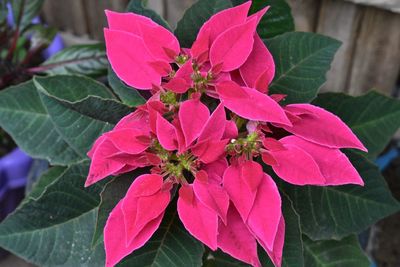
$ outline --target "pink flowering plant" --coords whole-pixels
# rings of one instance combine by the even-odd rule
[[[357,242],[355,235],[380,219],[397,211],[400,205],[391,196],[381,175],[371,161],[385,146],[400,124],[400,119],[393,115],[400,107],[400,102],[373,92],[356,98],[339,94],[322,94],[315,98],[339,44],[334,39],[311,33],[295,33],[289,6],[283,1],[256,1],[200,0],[185,13],[174,34],[164,20],[137,1],[131,1],[125,14],[106,10],[108,25],[104,30],[106,53],[110,64],[108,83],[112,90],[94,80],[80,76],[60,75],[35,78],[17,92],[35,103],[30,107],[23,107],[4,102],[8,118],[0,121],[20,146],[33,156],[48,159],[53,166],[44,174],[20,208],[0,225],[0,245],[37,264],[45,266],[295,266],[323,266],[341,261],[346,266],[368,266],[369,262]],[[16,90],[9,88],[0,100],[16,97]],[[18,109],[37,114],[30,118],[17,114]],[[28,133],[39,142],[33,145],[26,141]],[[21,131],[21,123],[31,124],[29,131]]]

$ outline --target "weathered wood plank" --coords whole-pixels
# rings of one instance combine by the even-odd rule
[[[400,72],[400,15],[373,7],[367,7],[364,13],[354,55],[350,78],[348,87],[351,94],[359,94],[373,88],[375,88],[384,93],[390,94],[394,88]]]
[[[398,0],[347,0],[345,1],[350,1],[359,4],[369,5],[374,6],[380,8],[389,10],[393,12],[400,13],[400,1]]]
[[[166,18],[172,28],[176,28],[177,23],[183,15],[184,11],[192,5],[195,1],[196,0],[176,0],[172,1],[167,1],[166,10]]]
[[[327,82],[320,91],[343,91],[346,87],[349,73],[351,66],[351,62],[353,55],[355,42],[356,42],[358,26],[361,18],[361,7],[354,4],[342,1],[332,0],[322,0],[317,27],[317,32],[322,34],[327,35],[339,40],[343,43],[335,57],[330,71],[327,76]]]
[[[294,18],[297,31],[302,31],[313,32],[315,31],[318,18],[318,14],[320,5],[320,0],[287,0],[292,10],[292,14]]]

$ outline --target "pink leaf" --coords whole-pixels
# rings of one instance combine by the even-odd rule
[[[149,53],[142,39],[135,35],[126,32],[104,29],[106,45],[107,55],[113,69],[119,78],[132,87],[139,89],[151,89],[153,84],[159,85],[161,81],[161,77],[156,70],[146,63],[154,61],[154,58]],[[132,49],[133,46],[136,49]]]
[[[218,246],[221,250],[235,258],[249,264],[253,266],[261,266],[258,258],[257,251],[257,244],[256,240],[243,221],[239,214],[233,206],[230,206],[228,213],[227,222],[226,226],[220,222],[219,229],[218,242]]]
[[[142,133],[134,129],[122,129],[120,130],[115,130],[111,131],[106,134],[107,136],[112,142],[119,151],[130,154],[138,154],[143,152],[149,147],[150,143],[150,138],[141,135]]]
[[[225,130],[222,138],[225,139],[234,139],[238,137],[238,130],[236,124],[233,120],[227,120],[225,124]]]
[[[167,191],[161,191],[162,184],[162,177],[154,174],[152,175],[143,175],[137,178],[130,187],[126,195],[123,199],[122,209],[124,217],[127,245],[143,230],[145,226],[164,212],[170,200],[170,193]],[[143,192],[138,191],[143,189]]]
[[[241,166],[235,165],[230,165],[226,170],[223,177],[223,186],[226,190],[231,200],[235,206],[244,221],[246,221],[253,206],[257,193],[257,191],[252,190],[247,184],[241,174],[242,174]]]
[[[272,165],[273,170],[279,177],[288,182],[293,184],[300,185],[320,185],[325,183],[325,179],[321,172],[319,167],[311,155],[302,149],[297,146],[286,144],[283,145],[285,149],[272,151],[274,150],[269,151],[269,153],[275,161],[277,163]]]
[[[262,92],[266,92],[269,84],[272,80],[274,76],[275,72],[275,64],[273,58],[271,54],[257,33],[254,37],[255,40],[252,52],[244,64],[240,68],[240,73],[243,79],[246,83],[248,87],[255,88]]]
[[[106,267],[110,267],[115,266],[118,262],[131,253],[135,250],[141,247],[150,239],[153,234],[158,228],[162,220],[164,213],[152,221],[148,223],[130,244],[126,245],[126,237],[124,221],[122,209],[122,199],[113,210],[110,214],[104,229],[104,239],[106,255]]]
[[[222,178],[225,171],[228,167],[228,163],[225,157],[222,157],[217,160],[203,166],[203,170],[205,170],[207,172],[209,180],[219,184],[223,183],[222,182]]]
[[[201,162],[206,163],[210,163],[216,160],[222,156],[225,152],[226,145],[230,141],[226,139],[224,140],[215,140],[205,141],[198,143],[191,148],[192,153],[199,158]]]
[[[183,224],[190,234],[199,240],[213,250],[217,250],[217,239],[218,217],[217,213],[213,211],[200,202],[194,193],[192,185],[183,185],[179,191],[179,196],[177,206],[178,214]]]
[[[281,267],[282,261],[283,248],[284,244],[285,234],[285,223],[283,215],[280,220],[274,243],[273,248],[272,250],[268,249],[266,245],[260,240],[259,241],[262,246],[265,250],[269,256],[275,267]]]
[[[263,179],[258,188],[257,195],[255,199],[254,204],[250,212],[247,220],[247,224],[249,228],[257,238],[263,242],[268,249],[272,250],[274,245],[275,236],[276,236],[280,219],[282,215],[281,210],[281,200],[278,189],[272,178],[265,174],[264,173]]]
[[[301,120],[295,121],[292,127],[286,126],[282,126],[288,131],[309,141],[322,145],[334,148],[355,148],[364,151],[368,151],[351,130],[339,117],[319,107],[308,104],[293,104],[288,106],[288,108],[301,108],[311,113],[313,115],[304,114],[306,115],[300,115]]]
[[[213,183],[209,183],[201,180],[196,177],[195,182],[194,180],[193,186],[194,192],[199,200],[206,206],[216,212],[225,224],[227,223],[227,213],[229,205],[229,197],[227,193],[220,185]]]
[[[210,113],[207,107],[202,103],[201,103],[199,99],[191,99],[184,102],[180,105],[179,114],[179,118],[181,125],[184,137],[185,137],[185,143],[188,147],[195,139],[199,137],[201,131],[209,117]]]
[[[264,174],[262,168],[260,164],[256,162],[251,160],[244,161],[246,162],[241,163],[241,176],[250,190],[255,191],[257,191],[259,185],[263,179]]]
[[[248,12],[251,5],[251,1],[244,2],[245,3],[232,8],[226,9],[219,12],[214,15],[206,22],[204,24],[199,31],[198,38],[202,39],[204,34],[209,36],[209,44],[211,45],[218,36],[228,29],[236,25],[242,24],[246,21]]]
[[[217,37],[212,45],[210,49],[210,61],[212,65],[223,63],[222,71],[231,71],[240,67],[247,59],[250,54],[253,47],[254,39],[254,33],[256,29],[257,23],[257,19],[253,19],[249,21],[239,25],[233,27],[227,30]]]
[[[224,82],[216,85],[217,92],[224,106],[240,116],[251,120],[269,122],[277,122],[288,125],[292,125],[286,116],[284,110],[272,99],[268,96],[253,89],[239,86],[233,82]]]
[[[118,152],[118,150],[111,141],[107,138],[103,138],[97,145],[96,149],[93,153],[92,160],[90,166],[89,173],[87,179],[85,183],[85,187],[89,186],[99,181],[116,172],[122,168],[125,164],[121,162],[113,160],[107,159],[108,156]]]
[[[147,17],[132,13],[121,13],[108,10],[105,10],[106,15],[109,27],[110,30],[114,30],[123,31],[139,36],[141,36],[141,31],[140,24],[147,24],[155,27],[159,25],[157,24]]]
[[[198,142],[210,140],[216,140],[216,141],[221,139],[225,130],[225,128],[220,126],[225,124],[226,118],[224,107],[221,103],[217,107],[211,115],[207,121],[199,136],[198,141]]]
[[[145,23],[140,23],[142,35],[141,35],[145,44],[149,51],[153,56],[154,58],[168,62],[174,62],[174,57],[178,55],[180,51],[180,46],[178,41],[174,35],[170,31],[159,25],[155,26]]]
[[[163,148],[167,150],[172,151],[177,149],[177,142],[176,131],[175,127],[158,113],[157,114],[156,128],[157,138]]]
[[[183,78],[176,77],[163,84],[163,87],[169,90],[179,94],[185,93],[191,86],[191,84],[187,83],[187,81]]]
[[[362,179],[345,154],[338,149],[325,147],[317,144],[312,143],[295,136],[288,136],[280,140],[285,144],[296,146],[307,152],[308,154],[312,156],[314,160],[318,165],[321,172],[326,181],[319,185],[337,185],[350,184],[365,185]]]

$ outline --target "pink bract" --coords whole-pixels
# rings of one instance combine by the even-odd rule
[[[310,104],[281,105],[286,95],[269,95],[269,87],[275,75],[275,65],[273,57],[255,30],[269,6],[249,16],[251,0],[241,5],[224,10],[212,16],[201,28],[191,48],[181,48],[177,39],[170,31],[146,17],[130,13],[106,12],[109,27],[104,30],[108,59],[117,76],[128,85],[137,89],[150,90],[151,96],[146,103],[124,118],[111,130],[98,138],[88,153],[91,163],[85,186],[89,186],[111,175],[115,176],[147,166],[149,173],[134,178],[127,192],[110,214],[104,230],[106,266],[114,266],[133,251],[145,245],[158,228],[171,201],[177,200],[177,213],[182,223],[190,234],[212,250],[220,249],[234,258],[256,267],[261,266],[257,251],[257,243],[263,248],[276,267],[281,267],[285,234],[285,221],[281,210],[282,202],[277,185],[260,163],[260,158],[279,177],[290,184],[328,186],[347,184],[363,185],[363,179],[340,148],[367,150],[347,125],[332,113]]]

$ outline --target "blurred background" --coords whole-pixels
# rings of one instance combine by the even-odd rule
[[[400,97],[400,0],[287,0],[291,7],[297,30],[315,32],[330,36],[343,42],[342,46],[336,55],[326,83],[321,91],[345,92],[354,95],[359,95],[371,89],[398,98]],[[103,27],[107,26],[103,10],[123,11],[129,0],[46,0],[39,19],[47,24],[58,29],[61,37],[62,46],[78,44],[96,43],[103,40]],[[362,245],[374,259],[377,267],[400,267],[400,214],[395,214],[379,223],[361,237]],[[400,133],[395,138],[384,154],[377,160],[395,197],[400,200],[400,170],[399,143]],[[170,24],[174,28],[185,10],[193,4],[196,0],[147,0],[147,6],[155,10],[165,18]],[[13,256],[9,256],[4,260],[0,260],[0,267],[20,267],[33,266]],[[23,189],[12,195],[17,198],[6,205],[2,203],[0,193],[0,209],[9,212],[10,207],[15,205],[24,193]],[[11,155],[22,158],[28,164],[32,164],[22,155]],[[5,166],[6,157],[0,158]],[[3,146],[0,142],[0,153]],[[0,220],[5,216],[0,215]]]

